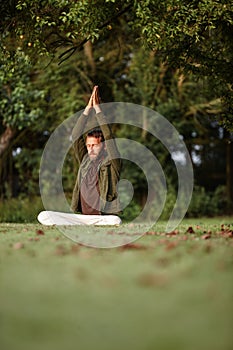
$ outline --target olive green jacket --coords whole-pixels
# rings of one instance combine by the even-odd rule
[[[98,182],[100,194],[100,210],[102,214],[116,214],[120,212],[119,202],[117,196],[117,184],[120,178],[121,164],[120,155],[110,127],[107,123],[106,119],[103,113],[97,113],[96,118],[104,136],[106,147],[105,155],[98,168]],[[79,118],[73,130],[72,135],[74,151],[79,164],[79,169],[72,197],[71,208],[74,212],[81,212],[80,191],[80,185],[87,172],[89,165],[91,161],[88,155],[85,143],[85,138],[83,134],[89,117],[83,114]]]

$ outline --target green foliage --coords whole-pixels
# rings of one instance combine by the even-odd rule
[[[97,1],[93,0],[71,1],[64,1],[50,0],[49,2],[37,0],[33,2],[22,0],[17,3],[16,8],[18,15],[18,25],[16,31],[18,35],[24,35],[22,44],[25,48],[29,42],[32,43],[33,49],[37,49],[41,55],[47,52],[53,52],[58,47],[68,44],[73,44],[77,45],[86,40],[90,40],[94,41],[98,40],[102,29],[108,30],[107,26],[112,17],[115,17],[125,2],[121,1],[115,4],[115,1]],[[29,16],[26,22],[22,20],[25,13]],[[29,33],[29,28],[33,29]]]
[[[141,207],[138,202],[134,199],[129,203],[129,205],[121,212],[123,213],[119,215],[121,218],[123,223],[131,222],[132,221],[139,215],[141,211]],[[121,199],[122,201],[122,198],[123,194],[122,194]]]
[[[227,205],[226,190],[225,186],[219,186],[212,192],[208,191],[203,187],[199,186],[195,186],[190,204],[187,212],[185,217],[190,218],[212,217],[217,216],[221,216],[225,215],[227,209]],[[164,220],[168,220],[175,204],[176,198],[176,193],[175,189],[170,186],[167,193],[166,202],[162,213],[160,219]]]
[[[30,79],[32,68],[30,64],[28,56],[23,53],[23,51],[19,50],[13,55],[6,52],[2,52],[0,58],[0,115],[2,119],[2,123],[16,129],[20,130],[33,124],[42,114],[41,108],[39,107],[40,103],[44,97],[44,91],[34,87]]]
[[[43,206],[40,197],[36,197],[23,197],[6,199],[0,202],[0,222],[4,222],[13,223],[13,222],[22,223],[37,222],[36,218],[39,212],[43,210]]]
[[[232,131],[232,76],[233,46],[232,42],[233,28],[232,4],[230,0],[219,1],[213,0],[192,1],[170,0],[163,2],[156,0],[148,0],[144,1],[134,0],[116,1],[108,0],[56,1],[58,0],[42,1],[18,0],[16,4],[10,1],[7,7],[5,1],[1,6],[4,20],[2,24],[2,42],[9,51],[14,51],[16,47],[20,47],[27,51],[31,58],[36,61],[42,55],[59,53],[59,59],[63,61],[75,52],[79,52],[85,43],[90,39],[97,47],[103,40],[105,45],[120,37],[119,33],[124,34],[124,40],[119,40],[120,45],[130,37],[131,44],[143,43],[146,48],[153,51],[160,61],[171,67],[179,68],[187,73],[192,72],[197,78],[208,77],[210,86],[209,91],[217,90],[222,102],[223,109],[219,119],[225,127]],[[150,82],[152,76],[148,76]]]
[[[168,220],[171,214],[175,204],[176,200],[176,193],[175,189],[171,186],[169,186],[166,196],[166,200],[160,219],[163,220]]]
[[[225,215],[227,207],[226,190],[224,186],[218,186],[215,191],[211,192],[206,191],[205,188],[196,186],[194,190],[191,202],[187,213],[187,217],[200,217],[207,216],[212,217],[218,215]]]
[[[20,192],[25,194],[32,195],[39,195],[39,190],[38,183],[40,163],[42,154],[42,150],[38,149],[33,150],[33,149],[26,148],[24,147],[19,154],[15,155],[14,160],[14,164],[18,174],[18,180],[20,184]]]
[[[46,141],[56,127],[65,119],[84,107],[89,97],[92,86],[96,83],[100,85],[102,102],[117,101],[133,102],[155,109],[171,121],[181,134],[191,154],[198,142],[216,143],[216,148],[226,140],[219,137],[219,127],[212,128],[212,121],[219,120],[230,130],[232,126],[232,117],[229,106],[232,106],[231,68],[232,56],[232,11],[229,1],[220,2],[211,0],[195,2],[169,0],[165,2],[154,0],[139,1],[133,0],[118,1],[96,0],[69,1],[65,0],[33,1],[24,0],[16,1],[2,2],[1,42],[2,48],[0,78],[0,114],[2,118],[0,128],[2,133],[7,123],[18,130],[28,130],[27,134],[17,134],[8,151],[14,154],[17,148],[21,148],[21,153],[13,157],[11,175],[14,171],[19,180],[19,191],[32,194],[38,194],[38,167],[40,156]],[[146,132],[137,130],[130,130],[133,139],[146,145],[158,158],[169,180],[174,187],[177,180],[168,152]],[[126,212],[126,216],[131,217],[145,200],[146,184],[141,173],[132,167],[122,171],[129,176],[136,190],[135,203]],[[70,195],[73,182],[75,164],[72,153],[67,159],[63,174],[64,185]],[[167,217],[172,207],[174,193],[170,192],[163,215]],[[5,154],[1,164],[1,172],[7,173],[7,167],[3,164],[9,157]],[[204,160],[210,148],[206,147],[202,154],[199,150],[200,160]],[[93,41],[89,53],[84,45],[89,40]],[[128,128],[121,131],[127,137]],[[70,58],[59,65],[62,59]],[[217,151],[214,160],[219,159]],[[47,58],[47,53],[53,57]]]
[[[214,192],[207,192],[203,187],[195,187],[192,198],[186,217],[189,218],[197,218],[206,217],[223,216],[226,212],[227,205],[225,187],[220,185]],[[40,197],[34,197],[10,198],[0,202],[0,222],[36,222],[36,218],[39,212],[44,209]],[[124,223],[130,222],[139,215],[141,211],[141,207],[138,202],[134,199],[125,209],[120,216]],[[176,192],[170,187],[167,193],[166,202],[159,220],[168,220],[173,209],[176,199]],[[70,196],[68,196],[68,201],[70,201]],[[32,188],[32,193],[35,193]]]

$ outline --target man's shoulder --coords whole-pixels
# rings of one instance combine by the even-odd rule
[[[102,157],[100,164],[102,166],[107,166],[111,164],[112,160],[111,156],[106,152],[104,156],[105,157]]]
[[[80,167],[83,167],[81,168],[88,166],[91,160],[90,159],[88,153],[86,153],[83,158],[82,163],[81,161]]]
[[[120,168],[121,166],[121,159],[119,158],[112,158],[108,155],[101,161],[100,166],[100,168],[106,168],[111,166],[114,165],[114,167]]]

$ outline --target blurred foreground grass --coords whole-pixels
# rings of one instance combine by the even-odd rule
[[[47,349],[112,350],[125,349],[144,350],[197,350],[231,350],[233,346],[232,324],[233,320],[233,218],[185,220],[172,235],[163,234],[163,224],[133,243],[119,248],[109,249],[93,249],[76,244],[64,236],[54,227],[47,227],[31,224],[0,224],[0,347],[4,350],[18,349],[31,350]]]

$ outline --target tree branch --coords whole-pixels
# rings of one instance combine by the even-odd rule
[[[58,64],[58,65],[62,64],[65,60],[69,59],[77,50],[81,50],[86,42],[91,39],[87,38],[85,38],[77,45],[70,48],[57,57],[61,60]],[[101,25],[98,29],[100,30],[106,27],[112,22],[128,11],[132,6],[132,4],[130,4],[127,6],[116,14],[116,15],[112,17]]]

